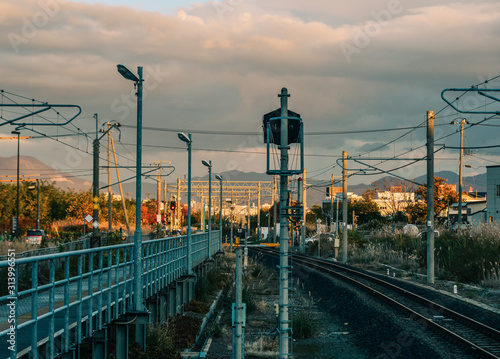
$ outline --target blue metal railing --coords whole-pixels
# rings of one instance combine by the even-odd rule
[[[79,343],[118,318],[132,308],[133,290],[133,243],[23,258],[12,258],[0,262],[0,333],[0,358],[18,358],[29,354],[31,358],[52,358],[62,353],[68,352],[72,346]],[[143,296],[145,300],[187,273],[186,236],[152,240],[143,242],[143,268],[142,272]],[[212,231],[210,241],[207,233],[192,234],[192,250],[193,268],[214,255],[219,249],[219,231]]]

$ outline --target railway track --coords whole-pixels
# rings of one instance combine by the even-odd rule
[[[445,337],[466,350],[471,354],[478,357],[496,359],[500,358],[500,330],[449,308],[441,304],[423,297],[408,289],[361,270],[326,260],[298,254],[293,254],[292,260],[294,264],[298,264],[312,268],[342,280],[359,288],[405,314],[422,328],[429,328]],[[251,248],[275,256],[279,256],[279,252],[269,248]]]

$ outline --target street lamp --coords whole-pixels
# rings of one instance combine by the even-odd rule
[[[216,173],[215,178],[220,181],[220,199],[219,218],[219,223],[220,221],[219,228],[219,233],[220,231],[219,238],[219,251],[221,250],[222,246],[222,201],[222,191],[223,193],[222,187],[222,183],[223,179],[222,175]]]
[[[12,131],[11,133],[15,135],[17,135],[17,188],[16,213],[16,217],[14,229],[16,239],[18,236],[19,220],[20,206],[19,208],[20,202],[20,176],[19,172],[20,168],[20,131]]]
[[[134,284],[135,292],[134,309],[137,311],[143,311],[142,284],[142,241],[141,218],[141,182],[142,160],[142,112],[143,90],[143,66],[138,66],[138,76],[124,64],[119,64],[117,67],[118,72],[126,79],[134,82],[137,89],[137,142],[136,149],[137,153],[136,158],[136,228],[134,234]]]
[[[212,166],[211,161],[202,160],[202,164],[206,167],[208,167],[209,177],[209,203],[208,222],[208,239],[209,237],[208,244],[208,257],[210,257],[210,251],[211,231],[211,172]]]
[[[187,246],[186,244],[187,252],[187,271],[189,275],[192,274],[192,264],[191,241],[191,147],[192,143],[191,134],[178,133],[179,139],[187,144],[188,152],[188,200],[187,198],[188,203],[187,224]]]

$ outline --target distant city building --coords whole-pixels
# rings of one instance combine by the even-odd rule
[[[500,221],[500,166],[487,166],[487,221],[489,222],[496,221]]]
[[[415,192],[402,192],[401,186],[392,186],[389,191],[377,192],[377,198],[374,200],[377,205],[380,212],[382,216],[393,215],[399,212],[405,212],[408,205],[415,202]]]
[[[482,200],[468,200],[466,203],[465,200],[462,204],[462,222],[473,224],[485,223],[487,219],[486,209],[487,205],[486,199]],[[457,222],[458,218],[458,203],[455,203],[450,206],[448,214],[449,219],[451,223]]]

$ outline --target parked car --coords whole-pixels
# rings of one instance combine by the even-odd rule
[[[26,243],[33,245],[39,245],[46,236],[45,232],[43,230],[37,229],[31,229],[27,231]]]

